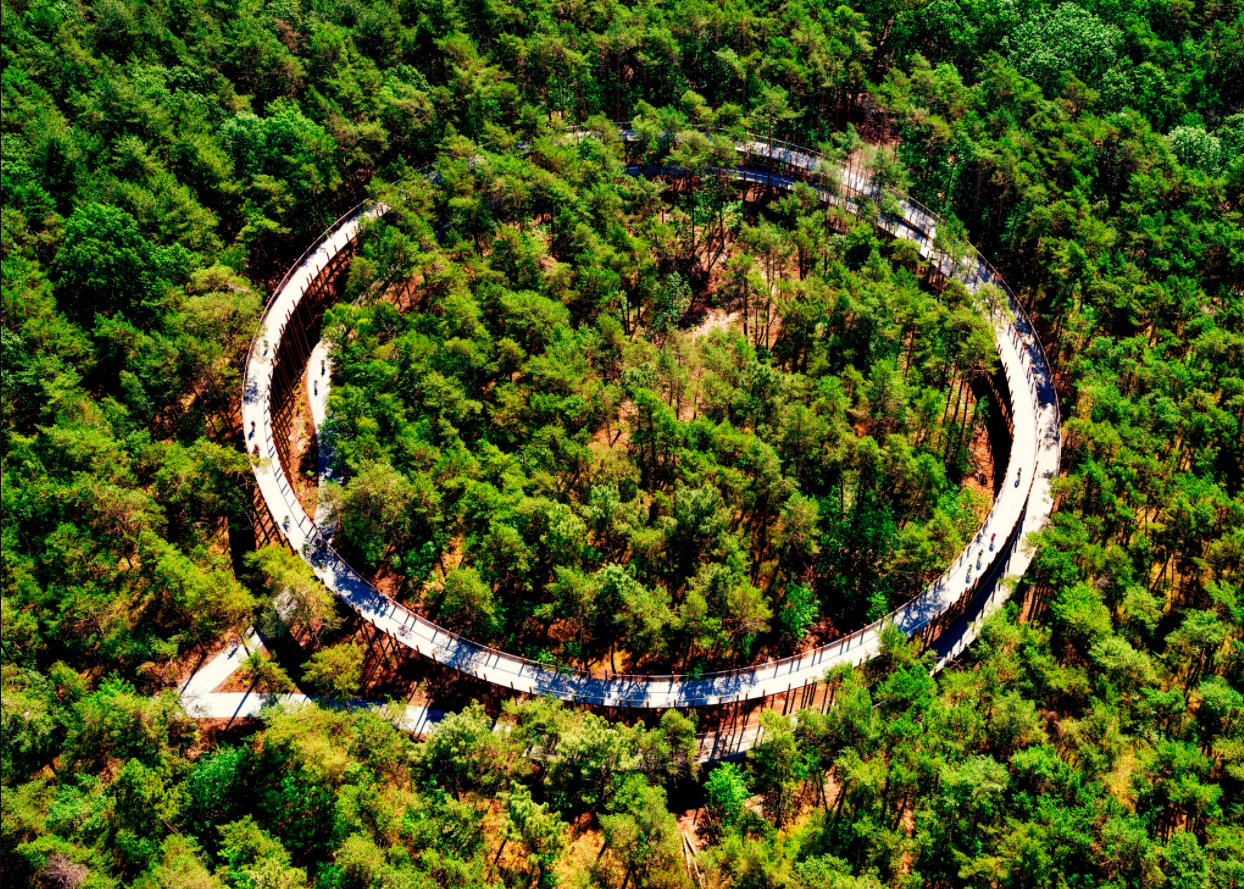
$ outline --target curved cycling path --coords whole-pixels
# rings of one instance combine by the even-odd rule
[[[274,372],[287,326],[307,294],[319,291],[317,277],[352,246],[362,223],[387,211],[383,205],[367,205],[338,220],[286,276],[268,304],[247,361],[243,399],[243,419],[250,448],[267,458],[255,468],[259,493],[292,549],[303,554],[323,582],[370,624],[413,652],[503,688],[599,706],[655,708],[711,706],[760,699],[813,685],[838,663],[859,664],[879,653],[881,620],[818,649],[765,664],[699,677],[609,674],[553,668],[514,656],[453,634],[380,594],[339,556],[299,503],[279,458],[272,403]],[[1029,319],[1008,287],[978,252],[957,265],[933,248],[938,217],[914,201],[902,199],[902,218],[881,217],[877,224],[892,235],[915,241],[924,257],[975,292],[988,283],[997,286],[1007,305],[991,308],[999,360],[1007,382],[1013,430],[1011,454],[1001,491],[975,538],[944,573],[920,595],[885,618],[909,636],[920,634],[939,656],[939,667],[960,653],[976,636],[981,619],[1005,600],[1009,587],[1001,579],[1021,576],[1032,559],[1025,537],[1044,525],[1052,508],[1049,486],[1059,464],[1059,415],[1047,359]],[[835,193],[840,190],[852,197],[878,197],[865,178],[840,170],[838,189],[825,183],[822,158],[810,150],[751,141],[735,144],[743,160],[738,167],[707,172],[786,189],[801,181],[817,188],[824,200],[858,212],[858,204]],[[626,171],[634,175],[679,175],[681,170],[631,164]],[[313,412],[319,426],[327,393],[326,378]],[[623,138],[633,142],[636,134],[623,130]],[[987,545],[996,533],[997,547]]]

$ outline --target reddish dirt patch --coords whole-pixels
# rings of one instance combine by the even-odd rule
[[[1048,600],[1034,584],[1024,584],[1022,590],[1019,605],[1018,621],[1022,623],[1030,621],[1040,620],[1048,616],[1049,606]]]
[[[371,582],[381,593],[390,598],[397,599],[404,588],[406,582],[404,577],[398,573],[388,564],[383,564],[371,578]]]
[[[994,462],[993,451],[987,430],[983,426],[977,427],[969,444],[970,460],[974,471],[964,479],[964,485],[982,495],[988,502],[992,502],[995,496],[994,481]]]
[[[299,502],[308,515],[314,516],[318,503],[318,447],[314,424],[307,396],[308,371],[305,367],[297,392],[291,423],[290,446],[290,480]]]

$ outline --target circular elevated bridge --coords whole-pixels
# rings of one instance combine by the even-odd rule
[[[960,654],[977,635],[982,619],[1004,602],[1011,586],[1001,581],[1023,575],[1032,557],[1025,538],[1045,525],[1052,508],[1050,482],[1057,474],[1060,457],[1060,416],[1047,357],[1027,314],[992,265],[974,249],[967,258],[949,256],[934,247],[940,217],[905,197],[896,201],[901,214],[881,214],[875,223],[892,236],[916,242],[923,258],[974,293],[989,284],[998,289],[981,305],[993,324],[1007,402],[1000,405],[1013,439],[1002,489],[974,538],[945,571],[919,595],[881,620],[824,646],[772,662],[706,675],[629,675],[554,667],[515,656],[452,633],[381,594],[339,555],[296,496],[289,479],[289,434],[295,393],[316,343],[312,341],[324,310],[339,297],[361,224],[388,211],[383,204],[364,203],[339,219],[315,241],[281,281],[265,309],[245,365],[242,425],[251,432],[246,445],[268,459],[255,466],[258,495],[286,543],[309,562],[318,577],[368,624],[411,652],[505,689],[602,707],[685,708],[726,705],[784,694],[784,708],[796,690],[813,688],[835,664],[860,664],[879,654],[881,624],[889,621],[909,637],[918,637],[938,655],[938,668]],[[857,213],[883,195],[860,174],[833,167],[814,150],[756,139],[735,142],[739,164],[700,172],[785,189],[803,183],[815,189],[823,201]],[[682,175],[684,170],[630,163],[625,171],[633,175]],[[641,138],[633,130],[621,129],[622,140],[632,143]],[[993,550],[986,544],[997,534]]]

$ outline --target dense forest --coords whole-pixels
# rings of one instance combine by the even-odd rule
[[[1244,11],[1237,2],[862,0],[845,5],[704,0],[650,2],[92,2],[3,0],[0,87],[0,461],[0,716],[0,864],[6,884],[58,887],[676,886],[813,889],[894,886],[1242,886],[1244,878]],[[741,763],[694,765],[695,718],[673,712],[630,726],[540,700],[461,709],[417,742],[384,713],[312,705],[271,711],[239,733],[187,718],[176,682],[223,638],[250,625],[307,573],[281,550],[246,551],[252,506],[237,410],[240,368],[269,289],[327,223],[405,178],[395,212],[365,233],[348,295],[326,321],[339,379],[331,404],[346,480],[331,496],[349,556],[457,626],[563,663],[607,662],[619,631],[629,656],[694,669],[796,645],[805,634],[846,632],[911,594],[953,552],[991,493],[977,454],[991,406],[971,385],[992,353],[969,297],[869,227],[820,208],[804,194],[744,194],[705,176],[665,182],[626,177],[607,138],[568,146],[560,133],[626,120],[645,133],[748,130],[815,146],[930,205],[994,259],[1035,318],[1052,357],[1065,423],[1055,511],[1025,582],[959,663],[931,678],[929,658],[890,633],[881,659],[828,676],[836,705],[789,719],[767,711],[763,738]],[[299,686],[337,699],[354,694],[337,645],[312,655]],[[690,135],[651,149],[710,164],[719,143]],[[414,173],[432,161],[442,173],[434,188]],[[314,600],[317,622],[335,623],[331,602]]]

